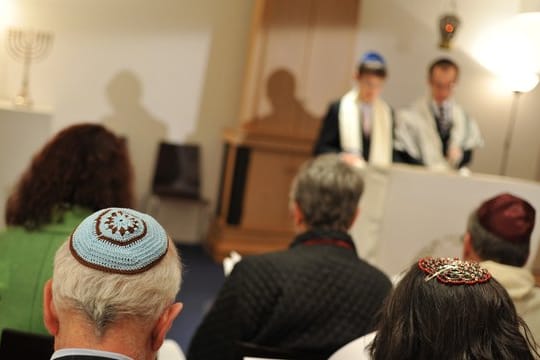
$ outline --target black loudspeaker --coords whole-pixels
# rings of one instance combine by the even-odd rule
[[[167,196],[194,199],[200,199],[200,149],[198,145],[182,145],[162,142],[159,146],[159,150],[153,179],[152,190],[154,194],[161,196]]]

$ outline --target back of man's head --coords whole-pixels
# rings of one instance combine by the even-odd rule
[[[298,206],[303,216],[303,223],[309,228],[346,231],[352,224],[355,218],[359,201],[363,191],[364,184],[361,176],[358,171],[340,160],[339,156],[334,154],[327,154],[313,159],[304,164],[295,178],[291,187],[290,200]]]
[[[51,292],[53,313],[63,313],[65,316],[58,316],[61,328],[63,319],[70,322],[70,316],[85,320],[86,328],[92,330],[88,337],[103,338],[116,336],[113,329],[119,324],[128,322],[136,325],[130,327],[134,332],[153,331],[152,327],[173,304],[181,283],[181,264],[174,245],[160,224],[150,216],[130,209],[110,208],[96,212],[85,219],[75,230],[69,239],[56,253],[52,283],[47,285]],[[48,310],[45,303],[46,324]],[[48,328],[55,335],[55,329]]]
[[[470,215],[468,226],[468,231],[473,249],[481,260],[489,260],[508,265],[521,267],[525,265],[529,255],[530,241],[535,222],[535,210],[530,203],[516,196],[505,193],[490,199],[481,204],[479,208]]]

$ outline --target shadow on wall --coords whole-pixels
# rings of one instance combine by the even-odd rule
[[[210,48],[199,110],[198,120],[195,130],[187,136],[185,142],[200,145],[202,150],[201,158],[202,174],[202,195],[215,205],[218,192],[223,148],[222,133],[225,128],[238,124],[238,110],[240,102],[240,95],[244,68],[249,35],[252,12],[255,2],[248,0],[238,0],[236,6],[230,6],[225,1],[223,6],[213,2],[214,10],[217,6],[219,11],[214,11],[215,18],[213,22]]]
[[[135,183],[135,193],[138,208],[142,205],[144,198],[149,192],[151,184],[159,143],[166,139],[168,132],[167,126],[160,120],[152,116],[142,103],[143,87],[136,74],[128,70],[123,70],[114,76],[109,82],[106,89],[106,95],[114,112],[104,117],[102,123],[117,134],[126,138],[134,169]]]
[[[294,75],[288,70],[281,68],[272,72],[268,78],[266,86],[266,95],[271,106],[271,111],[263,116],[257,117],[243,126],[248,130],[268,134],[285,136],[290,135],[310,139],[314,139],[319,124],[318,118],[309,112],[296,94],[296,83]]]

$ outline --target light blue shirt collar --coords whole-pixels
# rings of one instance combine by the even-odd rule
[[[57,359],[65,356],[78,355],[96,356],[100,357],[104,357],[117,360],[134,360],[127,356],[121,354],[110,352],[97,350],[76,348],[67,348],[65,349],[58,350],[52,355],[51,360]]]

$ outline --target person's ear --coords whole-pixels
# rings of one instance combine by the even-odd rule
[[[351,220],[348,228],[350,229],[353,225],[357,219],[361,212],[360,208],[358,207],[357,207]]]
[[[58,334],[59,326],[58,316],[55,308],[53,300],[52,281],[50,278],[45,284],[43,291],[43,317],[45,326],[48,331],[52,336],[56,336]]]
[[[468,231],[464,234],[463,239],[463,254],[462,256],[464,260],[469,260],[473,258],[474,250],[472,246],[472,239],[470,234]]]
[[[162,345],[165,339],[167,333],[171,327],[174,320],[179,314],[183,307],[183,303],[174,303],[165,309],[157,321],[152,331],[152,351],[157,352]]]
[[[292,205],[292,209],[291,209],[294,225],[297,227],[302,226],[304,223],[304,215],[298,203],[295,200]]]

